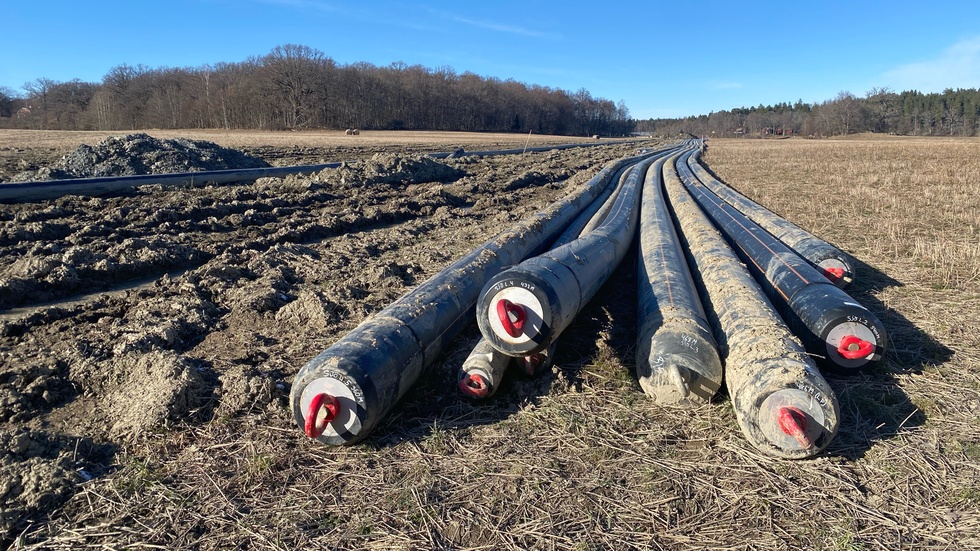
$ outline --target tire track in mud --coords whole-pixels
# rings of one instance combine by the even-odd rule
[[[156,189],[97,199],[68,197],[44,203],[0,206],[0,306],[6,308],[95,292],[76,301],[38,307],[13,319],[0,319],[0,450],[7,451],[0,464],[7,486],[0,488],[0,542],[29,519],[63,504],[82,481],[105,474],[119,449],[132,450],[145,438],[187,424],[260,413],[290,425],[284,403],[292,375],[316,351],[325,348],[354,326],[486,239],[562,195],[565,179],[589,178],[607,160],[627,154],[628,146],[490,158],[460,158],[418,167],[416,160],[383,154],[313,176],[260,180],[249,186],[220,186],[175,191]],[[141,285],[109,294],[98,292],[135,281]]]

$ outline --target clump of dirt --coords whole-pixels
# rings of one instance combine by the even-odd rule
[[[5,533],[18,526],[22,516],[31,513],[37,513],[59,505],[73,493],[73,487],[84,479],[80,474],[73,472],[70,451],[63,450],[59,453],[57,446],[52,446],[47,435],[36,431],[0,431],[0,533]]]
[[[446,182],[453,181],[465,175],[464,171],[422,155],[404,156],[388,153],[378,153],[366,160],[343,163],[339,169],[326,169],[317,176],[321,181],[343,185],[367,185],[400,183],[406,185],[427,182]]]
[[[238,365],[232,367],[221,376],[220,402],[214,413],[218,417],[230,417],[245,414],[255,410],[260,410],[272,403],[277,393],[276,383],[268,374],[249,366]]]
[[[49,167],[23,171],[11,177],[12,182],[51,180],[78,178],[160,174],[232,169],[260,168],[271,166],[262,159],[203,140],[177,139],[156,139],[142,132],[105,139],[94,146],[83,144]]]

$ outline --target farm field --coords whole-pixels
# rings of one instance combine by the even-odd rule
[[[364,443],[335,449],[310,441],[295,426],[287,404],[291,379],[304,363],[366,318],[471,249],[583,183],[609,161],[633,153],[636,143],[501,157],[422,161],[419,152],[523,147],[527,136],[432,133],[269,133],[149,131],[153,136],[202,139],[241,149],[277,165],[356,160],[318,175],[182,190],[149,189],[114,197],[66,199],[0,207],[0,374],[0,549],[140,548],[205,549],[974,549],[980,546],[980,348],[980,140],[856,137],[840,140],[711,140],[703,161],[717,176],[748,196],[849,252],[859,261],[858,278],[848,291],[883,320],[891,341],[885,360],[866,374],[828,378],[841,403],[842,427],[826,452],[809,461],[776,460],[759,454],[743,439],[726,396],[696,411],[662,408],[643,396],[634,376],[636,263],[629,259],[559,340],[553,370],[534,380],[509,375],[493,399],[474,403],[459,396],[455,371],[480,335],[473,324]],[[51,163],[81,143],[97,143],[109,134],[0,131],[0,176]],[[531,145],[568,142],[563,138],[531,135]]]

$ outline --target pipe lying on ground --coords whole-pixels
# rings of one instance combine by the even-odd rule
[[[65,179],[27,182],[0,183],[0,202],[8,201],[21,202],[52,199],[68,195],[95,196],[123,191],[137,186],[148,185],[160,185],[180,187],[199,185],[254,181],[261,178],[313,174],[328,168],[339,168],[343,163],[335,162],[324,164],[202,171],[166,174],[153,174],[107,177]],[[459,150],[454,152],[432,153],[427,156],[437,159],[466,156],[489,156],[538,152],[629,143],[634,140],[601,143],[586,143],[536,147],[525,149],[466,152]]]
[[[858,369],[882,358],[887,340],[883,325],[872,313],[829,281],[810,264],[785,245],[705,187],[694,175],[689,165],[690,153],[676,163],[677,172],[688,190],[718,227],[749,267],[791,328],[800,338],[809,352],[816,357],[828,368],[843,373],[853,373]]]
[[[662,191],[664,162],[661,158],[646,174],[642,196],[639,236],[638,301],[637,377],[644,392],[660,404],[687,407],[709,402],[721,385],[723,371],[715,343],[677,235]]]
[[[556,248],[581,237],[597,225],[600,211],[607,210],[611,207],[624,181],[623,176],[630,167],[622,167],[613,177],[613,184],[607,187],[599,197],[582,212],[556,240],[551,248]]]
[[[303,366],[295,377],[290,394],[290,402],[296,423],[312,438],[333,445],[353,443],[365,437],[416,381],[425,368],[433,363],[447,343],[463,328],[484,283],[505,268],[544,248],[607,186],[614,173],[623,165],[635,162],[632,157],[612,162],[588,182],[563,199],[498,235],[453,263],[361,324]]]
[[[618,183],[615,187],[607,201],[603,203],[590,219],[586,223],[581,230],[578,235],[568,241],[582,237],[596,229],[605,221],[609,214],[616,204],[616,200],[629,180],[630,175],[636,167],[631,165],[630,167],[624,167],[615,178]]]
[[[700,159],[693,159],[690,166],[695,175],[708,189],[739,210],[754,222],[792,249],[819,269],[826,278],[839,287],[844,288],[853,281],[855,270],[854,260],[847,253],[783,218],[734,190],[734,189],[713,177],[700,162]]]
[[[510,357],[496,351],[485,338],[481,338],[474,347],[458,371],[458,382],[460,391],[467,397],[477,399],[488,398],[495,393],[508,366],[515,365],[527,376],[532,376],[542,372],[552,365],[555,349],[554,343],[547,350],[515,358],[512,365]],[[589,206],[585,208],[551,245],[551,248],[557,248],[580,237],[589,231],[588,226],[599,216],[599,212],[603,210],[608,212],[615,200],[615,194],[621,190],[625,174],[633,166],[624,166],[617,171],[612,178],[616,185],[610,184],[603,191]],[[642,155],[651,155],[674,150],[674,146],[655,151],[649,150],[638,153]]]
[[[776,313],[759,286],[687,192],[674,170],[664,170],[664,177],[669,200],[679,226],[681,243],[688,253],[692,274],[703,291],[702,298],[725,364],[725,382],[740,428],[750,444],[768,455],[785,458],[805,458],[817,454],[833,440],[839,426],[839,407],[836,397],[803,348]]]
[[[599,227],[580,238],[533,258],[494,276],[484,287],[477,305],[477,320],[481,333],[497,350],[514,357],[531,355],[547,349],[570,323],[578,312],[594,295],[623,259],[635,234],[639,203],[639,183],[645,171],[656,158],[652,157],[640,163],[632,173],[609,214]]]
[[[476,399],[488,398],[496,392],[505,373],[513,358],[505,355],[493,348],[485,338],[481,338],[464,361],[458,373],[458,385],[460,390],[465,396]]]
[[[252,181],[267,177],[283,177],[296,174],[312,174],[328,168],[338,168],[342,163],[322,164],[281,167],[217,170],[167,174],[153,174],[112,177],[82,178],[31,182],[0,183],[0,201],[31,201],[56,198],[66,195],[83,195],[94,196],[123,191],[133,187],[145,185],[186,186]]]

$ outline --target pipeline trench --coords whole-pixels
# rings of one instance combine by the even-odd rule
[[[669,271],[662,264],[688,250],[680,227],[678,249],[666,254],[667,242],[657,244],[656,269],[642,275],[637,244],[591,267],[594,276],[561,279],[558,287],[582,286],[573,313],[563,314],[559,335],[533,348],[545,365],[495,367],[492,396],[481,401],[462,396],[459,370],[482,337],[474,313],[456,287],[451,328],[431,328],[420,305],[435,303],[435,290],[399,306],[399,301],[504,231],[530,246],[501,269],[545,252],[555,261],[538,278],[597,257],[568,243],[568,258],[553,243],[532,245],[520,225],[588,183],[613,161],[637,155],[635,143],[516,154],[433,159],[404,150],[390,151],[310,174],[180,189],[153,186],[97,197],[66,197],[0,207],[0,449],[10,449],[0,468],[19,490],[2,493],[1,542],[26,532],[28,543],[64,548],[113,540],[218,549],[247,517],[261,536],[259,548],[278,530],[289,547],[315,541],[344,548],[442,541],[464,547],[489,542],[531,548],[538,532],[557,548],[574,547],[564,534],[613,534],[624,521],[633,535],[655,528],[627,511],[659,490],[641,477],[667,476],[656,484],[682,484],[684,469],[707,449],[717,464],[763,461],[750,447],[777,457],[809,457],[832,445],[838,414],[827,383],[784,376],[754,382],[793,391],[743,402],[727,394],[712,371],[700,383],[677,368],[647,386],[636,379],[639,324],[636,313],[638,281],[668,275],[670,301],[686,280],[704,285],[701,274]],[[418,349],[392,361],[392,368],[363,383],[364,363],[337,372],[340,361],[324,357],[332,377],[304,395],[301,368],[334,348],[388,357],[387,345]],[[645,170],[634,169],[622,191],[610,192],[608,208],[578,226],[577,240],[622,239],[608,225],[640,206]],[[705,319],[718,326],[717,311],[684,298],[691,319],[672,328],[696,327],[699,339],[676,338],[682,347],[734,344],[725,334],[707,335]],[[689,409],[666,413],[655,398],[693,391],[698,398],[680,402]],[[377,324],[346,345],[364,321],[396,319],[406,311],[412,316],[390,331]],[[795,361],[807,356],[778,329],[771,341]],[[565,523],[518,532],[514,523],[538,523],[547,509]],[[772,418],[747,422],[725,405],[731,399],[735,408],[764,409]],[[575,523],[603,509],[619,511],[604,527]],[[459,265],[458,277],[489,281],[494,274]],[[820,395],[828,408],[806,409],[791,400]],[[313,442],[326,429],[328,445],[366,439],[365,445],[337,448]],[[362,424],[350,411],[387,403]],[[589,466],[611,461],[623,469],[607,477]],[[353,438],[326,428],[330,424],[367,429]],[[153,525],[141,537],[127,531],[135,518]],[[294,519],[277,528],[271,512],[289,509]],[[167,502],[175,497],[200,504],[194,512]],[[550,499],[579,504],[577,513],[556,508]],[[121,493],[113,505],[98,498],[110,487]],[[295,157],[301,163],[330,157],[320,151]],[[706,422],[715,428],[707,438],[697,428]],[[291,152],[270,153],[280,165]],[[628,441],[598,440],[625,433]],[[640,480],[624,474],[639,468]]]

